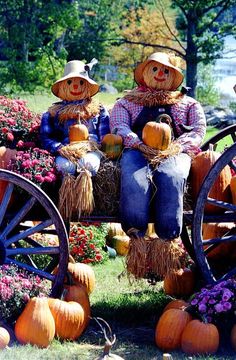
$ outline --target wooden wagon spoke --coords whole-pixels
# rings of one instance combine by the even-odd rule
[[[31,197],[23,206],[4,229],[0,235],[2,239],[5,239],[8,234],[13,230],[31,209],[37,200],[35,197]]]
[[[229,165],[232,170],[236,173],[236,164],[235,163],[236,159],[232,159],[234,160],[230,161]]]
[[[44,269],[45,272],[47,272],[51,273],[56,267],[58,263],[58,258],[55,256],[54,255],[51,261]]]
[[[206,201],[208,203],[212,205],[214,205],[225,209],[229,211],[232,211],[236,212],[236,205],[232,205],[232,204],[226,202],[220,201],[219,200],[208,197]]]
[[[214,238],[206,240],[204,240],[203,244],[204,246],[207,245],[217,244],[222,243],[236,241],[236,236],[232,235],[228,236],[225,236],[221,238]]]
[[[57,246],[58,247],[52,246],[54,247],[50,247],[32,248],[28,247],[22,248],[24,247],[20,248],[6,249],[6,254],[7,256],[20,255],[33,255],[31,254],[43,255],[58,254],[59,252],[59,247]]]
[[[0,225],[1,225],[5,215],[10,199],[11,198],[14,187],[14,184],[10,183],[8,183],[8,184],[5,191],[3,198],[1,202],[0,211]]]
[[[28,237],[36,233],[41,231],[41,230],[46,228],[51,225],[52,225],[53,222],[52,219],[48,219],[48,220],[42,222],[33,227],[21,232],[14,235],[10,238],[5,240],[5,245],[8,246],[13,243]],[[5,234],[6,237],[5,230],[4,231],[2,235],[1,233],[0,236],[2,236],[4,239],[3,234]],[[7,226],[6,231],[8,227],[9,226]]]
[[[14,264],[21,268],[26,270],[37,275],[42,278],[44,278],[51,281],[54,281],[55,277],[55,275],[45,272],[47,271],[41,270],[25,263],[19,261],[15,259],[12,259],[8,257],[7,256],[5,264]]]

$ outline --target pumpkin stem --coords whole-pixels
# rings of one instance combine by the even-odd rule
[[[209,151],[214,151],[214,145],[210,143],[209,146]]]
[[[117,127],[116,129],[115,127],[111,133],[115,135],[116,135],[118,131]]]

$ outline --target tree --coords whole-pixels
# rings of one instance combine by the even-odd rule
[[[12,0],[6,1],[0,0],[0,34],[2,46],[0,55],[2,61],[0,67],[1,74],[0,79],[2,87],[8,83],[11,83],[10,89],[18,88],[31,91],[38,86],[48,86],[56,77],[66,59],[66,55],[64,47],[60,45],[60,40],[64,35],[66,31],[79,26],[76,7],[69,1],[58,1],[50,0],[46,2],[42,0]]]

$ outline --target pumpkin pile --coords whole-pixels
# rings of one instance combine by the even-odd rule
[[[95,275],[93,270],[89,265],[80,263],[73,263],[69,262],[68,267],[68,275],[70,280],[70,284],[65,284],[62,299],[58,299],[42,297],[35,297],[30,299],[23,311],[16,321],[15,328],[15,335],[18,341],[22,344],[28,344],[35,345],[41,348],[45,348],[49,346],[55,336],[62,340],[76,340],[84,331],[87,328],[91,314],[90,309],[89,295],[94,290],[95,284]],[[1,341],[1,331],[0,333],[0,343]]]

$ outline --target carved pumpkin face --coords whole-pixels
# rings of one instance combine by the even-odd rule
[[[90,97],[89,83],[84,79],[75,77],[77,78],[73,78],[67,79],[59,83],[58,97],[62,99],[63,100],[71,101],[76,100],[80,100],[85,99]]]
[[[145,67],[143,73],[143,78],[145,82],[146,85],[151,88],[157,90],[173,90],[173,85],[174,81],[175,73],[174,69],[171,68],[161,64],[155,61],[150,61]]]

